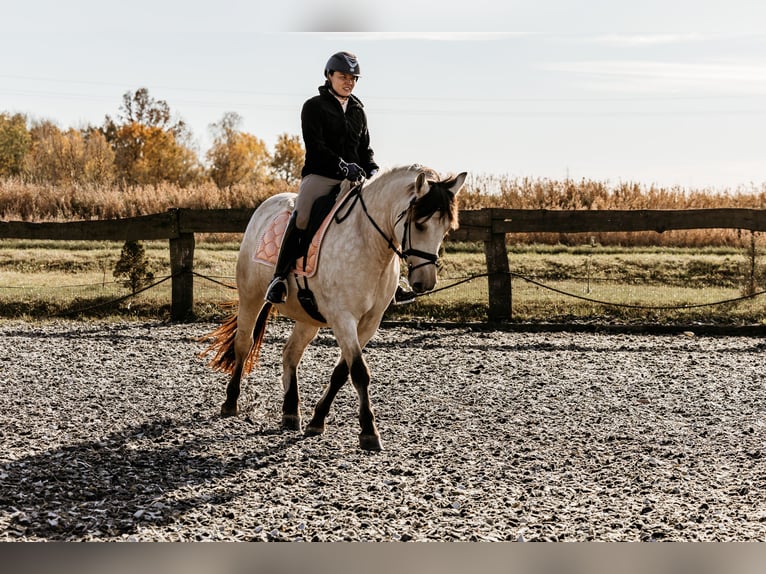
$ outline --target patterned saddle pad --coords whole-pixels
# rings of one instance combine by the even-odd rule
[[[257,244],[256,250],[252,258],[255,262],[271,266],[275,266],[288,221],[291,215],[291,210],[287,209],[278,214],[270,221]],[[296,267],[293,272],[299,276],[313,277],[317,271],[321,244],[325,233],[333,217],[343,201],[339,199],[324,219],[311,240],[306,258],[299,258]]]

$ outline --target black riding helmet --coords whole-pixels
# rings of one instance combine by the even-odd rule
[[[360,75],[360,69],[356,55],[343,51],[331,56],[325,67],[325,77],[327,77],[334,71],[353,75],[359,77]]]

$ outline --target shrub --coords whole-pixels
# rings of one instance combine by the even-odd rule
[[[124,278],[123,285],[131,289],[131,293],[135,294],[143,287],[153,281],[154,277],[153,273],[148,269],[148,261],[143,245],[138,241],[132,240],[126,242],[121,251],[120,258],[116,263],[113,275],[116,279]]]

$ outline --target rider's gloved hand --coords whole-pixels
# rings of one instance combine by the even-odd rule
[[[353,182],[358,181],[366,177],[365,171],[356,163],[347,163],[341,158],[339,164],[339,169],[346,179]]]

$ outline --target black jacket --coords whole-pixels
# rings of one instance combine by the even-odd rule
[[[356,163],[362,167],[368,175],[373,171],[379,169],[374,160],[374,155],[370,145],[366,116],[361,101],[352,94],[349,98],[345,115],[339,101],[332,93],[327,85],[319,87],[319,95],[312,97],[304,103],[301,114],[302,130],[306,153],[302,175],[315,174],[336,179],[344,179],[339,169],[340,158],[349,163]]]

